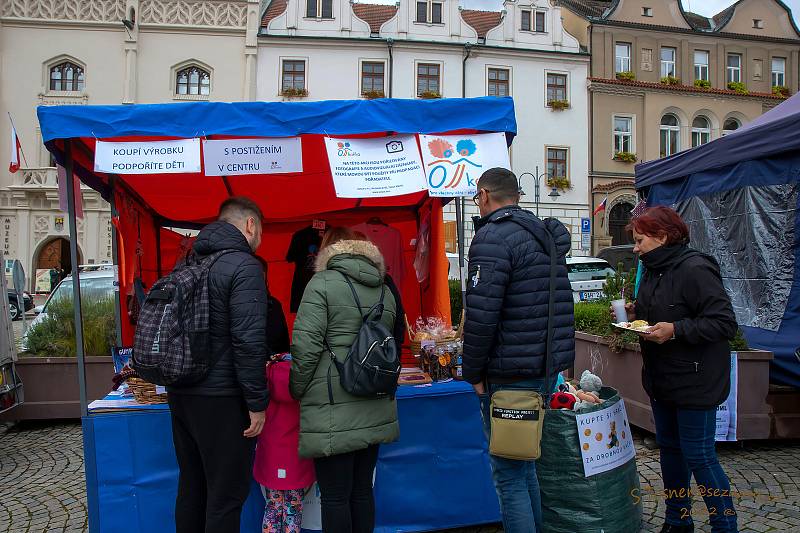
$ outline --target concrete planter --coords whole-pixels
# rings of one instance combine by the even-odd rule
[[[800,391],[795,389],[769,386],[769,367],[774,355],[770,352],[756,351],[738,351],[738,411],[737,440],[746,440],[800,437]],[[576,331],[576,357],[572,375],[578,376],[587,368],[602,376],[604,383],[615,388],[624,399],[630,423],[651,432],[655,429],[649,397],[643,389],[641,375],[642,366],[641,353],[638,344],[627,344],[621,353],[614,353],[609,349],[607,341],[601,337]]]
[[[79,418],[80,412],[77,359],[73,357],[56,358],[36,357],[20,357],[16,363],[16,368],[24,387],[24,403],[17,407],[0,415],[0,420],[17,420]],[[89,402],[102,398],[111,390],[114,371],[113,361],[110,356],[86,357],[87,398]]]

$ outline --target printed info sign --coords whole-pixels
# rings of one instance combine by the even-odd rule
[[[431,196],[448,197],[473,196],[477,191],[476,183],[484,171],[496,167],[510,169],[510,160],[504,132],[484,134],[453,136],[443,136],[420,135],[420,144],[422,151],[428,190]]]
[[[736,352],[731,352],[731,365],[730,392],[725,402],[718,406],[716,414],[716,426],[715,441],[737,441],[737,405],[738,383],[738,357]]]
[[[204,172],[206,176],[222,176],[256,174],[298,173],[303,171],[302,162],[301,139],[297,137],[283,138],[213,140],[204,141],[203,146]]]
[[[360,198],[394,196],[409,194],[425,190],[425,184],[421,161],[416,139],[412,134],[399,136],[365,139],[351,139],[325,138],[327,153],[337,197],[344,198]]]
[[[585,477],[587,477],[614,469],[626,463],[635,457],[635,448],[628,422],[624,402],[621,398],[619,402],[605,409],[585,414],[576,414],[576,420],[584,466]]]
[[[199,138],[178,140],[145,142],[112,142],[96,141],[94,170],[98,172],[105,172],[119,174],[155,174],[178,173],[197,173],[201,171],[200,160],[200,149]]]

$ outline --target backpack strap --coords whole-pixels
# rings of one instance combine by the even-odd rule
[[[362,315],[362,320],[365,321],[372,315],[373,311],[377,309],[378,313],[376,319],[379,320],[382,316],[384,309],[385,284],[381,284],[381,293],[379,301],[368,311],[366,315]],[[361,305],[355,289],[350,279],[344,272],[340,272],[350,288],[359,311],[361,314]]]

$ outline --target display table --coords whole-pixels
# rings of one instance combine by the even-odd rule
[[[491,479],[487,448],[481,425],[478,400],[470,385],[460,382],[450,382],[418,387],[401,386],[397,393],[401,438],[398,442],[381,446],[375,481],[376,515],[376,531],[384,533],[426,531],[497,522],[500,518],[496,494]],[[177,489],[178,470],[172,441],[170,415],[167,405],[158,405],[145,410],[135,409],[92,414],[82,419],[90,530],[94,533],[117,532],[123,523],[127,533],[174,532],[173,510]],[[255,483],[243,510],[241,532],[260,533],[263,508],[262,496]]]

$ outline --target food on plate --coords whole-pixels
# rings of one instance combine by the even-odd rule
[[[644,330],[650,327],[650,326],[647,321],[643,320],[636,320],[631,323],[630,328],[638,330]]]

